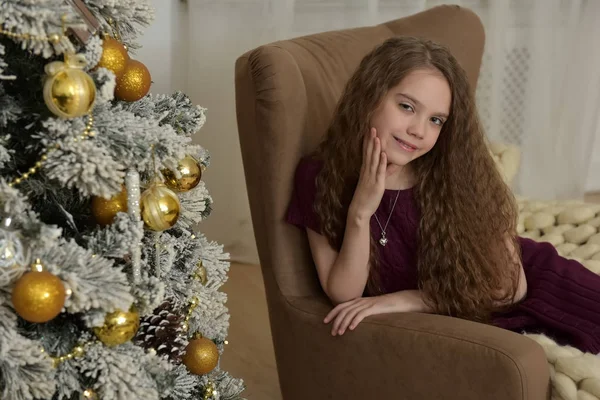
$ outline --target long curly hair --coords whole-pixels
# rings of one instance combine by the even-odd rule
[[[519,275],[519,262],[505,247],[508,240],[520,255],[516,232],[517,210],[514,197],[502,178],[488,149],[475,105],[474,96],[465,72],[447,48],[431,41],[412,37],[395,37],[384,42],[366,55],[349,81],[338,103],[325,138],[314,153],[323,163],[323,167],[317,178],[316,212],[320,219],[323,233],[334,248],[341,249],[348,209],[357,184],[362,158],[362,145],[372,115],[388,91],[400,83],[405,76],[418,69],[435,69],[442,73],[451,88],[452,98],[449,117],[443,126],[436,144],[430,151],[410,163],[417,180],[413,191],[421,216],[418,232],[418,280],[425,302],[437,313],[479,321],[488,321],[492,313],[504,309],[497,304],[509,305],[517,292]],[[374,296],[381,293],[380,275],[376,244],[372,237],[370,247],[370,268],[367,291]]]

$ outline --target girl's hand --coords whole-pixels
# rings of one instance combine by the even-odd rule
[[[381,314],[399,311],[395,306],[396,304],[390,296],[382,296],[359,298],[340,304],[333,308],[325,318],[323,323],[328,323],[333,321],[331,334],[332,336],[343,335],[347,329],[353,330],[365,318],[371,315]]]
[[[375,212],[379,206],[385,190],[385,184],[387,165],[387,157],[385,153],[381,151],[381,146],[380,139],[377,137],[375,128],[371,128],[370,132],[365,137],[363,144],[363,158],[359,178],[350,207],[349,212],[361,218],[370,218]]]

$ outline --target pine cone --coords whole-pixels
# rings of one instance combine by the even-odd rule
[[[153,348],[160,355],[166,355],[170,361],[176,364],[180,364],[186,345],[185,337],[181,335],[184,318],[183,314],[172,302],[172,300],[166,300],[158,307],[154,311],[152,315],[146,317],[141,320],[139,329],[134,340],[135,344],[147,349]]]

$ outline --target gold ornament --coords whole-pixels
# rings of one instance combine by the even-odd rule
[[[186,348],[186,352],[182,360],[190,372],[197,375],[207,374],[215,368],[219,359],[219,355],[217,347],[213,341],[202,337],[200,338],[195,338],[189,342]]]
[[[175,173],[168,169],[161,170],[165,179],[165,183],[169,188],[178,192],[186,192],[196,187],[200,182],[202,175],[201,165],[192,157],[188,155],[178,162],[177,171],[180,173],[181,177],[177,178]]]
[[[45,67],[46,76],[43,88],[43,96],[46,104],[50,111],[59,117],[64,118],[73,118],[82,116],[90,112],[95,103],[96,95],[96,88],[93,80],[83,69],[86,64],[84,56],[80,54],[75,55],[71,54],[65,54],[65,62],[55,61],[48,64]]]
[[[61,280],[56,276],[47,271],[42,270],[43,266],[38,259],[32,266],[32,271],[25,274],[17,280],[12,291],[12,301],[14,308],[18,315],[29,322],[40,323],[48,322],[57,316],[61,311],[64,305],[66,298],[66,293],[65,288]]]
[[[194,273],[193,277],[198,280],[203,284],[201,285],[206,285],[207,281],[207,272],[203,264],[202,260],[200,260],[197,265],[197,267]]]
[[[130,59],[122,75],[116,80],[115,97],[118,99],[131,102],[139,100],[149,92],[151,84],[151,76],[148,70],[144,64],[136,60]]]
[[[103,39],[102,47],[103,51],[100,60],[95,68],[99,68],[101,67],[106,68],[115,74],[117,79],[123,75],[129,61],[129,56],[122,43],[108,36]]]
[[[162,183],[158,181],[153,183],[150,187],[143,192],[140,198],[140,211],[146,227],[155,231],[163,231],[174,226],[179,218],[180,210],[180,205],[179,200],[176,194]]]
[[[127,342],[133,338],[137,332],[140,325],[140,321],[139,314],[133,309],[127,312],[120,310],[107,314],[103,326],[94,328],[94,332],[99,339],[107,346],[113,346],[122,344]]]
[[[127,194],[126,189],[124,186],[122,190],[119,194],[107,199],[97,196],[93,196],[91,203],[91,209],[96,221],[99,225],[104,226],[111,224],[113,222],[114,218],[118,212],[126,212],[128,208],[127,201]]]
[[[95,400],[99,399],[98,395],[97,394],[93,389],[89,388],[86,388],[81,394],[80,399],[83,400]]]

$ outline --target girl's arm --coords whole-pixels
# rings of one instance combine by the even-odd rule
[[[326,324],[333,321],[331,334],[334,336],[344,334],[347,329],[353,330],[365,318],[372,315],[391,313],[404,312],[432,313],[435,311],[427,306],[423,299],[423,295],[422,291],[416,290],[406,290],[378,296],[370,297],[363,297],[351,300],[338,305],[331,310],[324,320]]]
[[[379,296],[354,299],[338,305],[325,317],[324,322],[327,323],[333,321],[332,328],[332,335],[341,335],[348,329],[352,330],[367,316],[379,314],[401,312],[413,312],[430,313],[435,312],[423,301],[423,293],[418,290],[406,290]],[[514,262],[519,263],[519,278],[518,287],[516,294],[511,303],[515,303],[519,302],[525,298],[527,294],[527,283],[521,259],[518,255],[510,240],[506,240],[506,246],[512,257]],[[498,306],[506,305],[497,302]]]
[[[333,303],[337,304],[361,297],[364,291],[369,275],[370,241],[370,219],[377,209],[385,190],[385,182],[387,166],[387,155],[381,151],[381,144],[373,127],[369,134],[365,135],[363,146],[363,160],[357,185],[348,211],[343,241],[339,253],[331,247],[326,237],[310,229],[306,230],[321,285],[325,292]]]
[[[365,318],[372,315],[402,312],[418,312],[427,313],[434,312],[423,302],[422,292],[418,290],[406,290],[378,296],[358,298],[338,305],[324,318],[324,324],[333,321],[331,335],[343,335],[347,329],[353,330]]]
[[[343,303],[361,297],[364,291],[369,274],[370,235],[369,218],[349,212],[342,246],[339,253],[332,248],[325,237],[310,229],[307,229],[309,242],[321,285],[327,295],[334,304]]]

